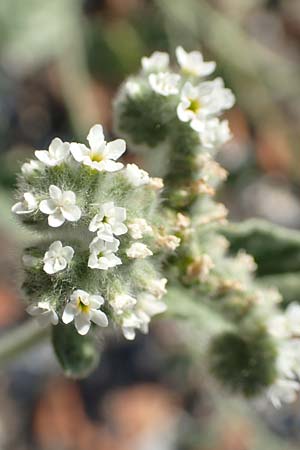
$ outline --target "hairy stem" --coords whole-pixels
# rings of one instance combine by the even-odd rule
[[[8,363],[12,361],[25,351],[30,349],[34,346],[38,344],[43,340],[49,335],[49,328],[42,328],[33,320],[29,320],[24,323],[9,331],[1,336],[0,337],[0,367],[2,367]]]

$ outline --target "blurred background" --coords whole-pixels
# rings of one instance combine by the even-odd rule
[[[237,104],[228,116],[235,137],[221,152],[219,159],[231,175],[220,196],[230,211],[232,221],[259,216],[290,228],[300,229],[300,4],[299,0],[13,0],[0,0],[0,323],[0,334],[22,322],[26,318],[17,285],[20,248],[26,239],[24,231],[17,227],[10,214],[16,175],[22,162],[32,155],[33,149],[45,149],[55,135],[67,140],[84,139],[91,125],[102,122],[108,134],[112,133],[112,100],[116,90],[125,77],[139,69],[140,58],[156,50],[173,52],[177,45],[203,51],[206,60],[217,60],[217,73],[236,94]],[[195,362],[191,363],[181,342],[181,330],[175,323],[158,321],[149,335],[130,343],[110,338],[97,371],[86,380],[79,382],[64,379],[49,346],[43,343],[0,371],[0,450],[6,450],[254,450],[285,450],[300,448],[300,402],[277,411],[264,402],[247,402],[222,392]]]

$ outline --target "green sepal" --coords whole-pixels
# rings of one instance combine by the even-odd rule
[[[66,376],[75,379],[80,379],[86,377],[95,369],[99,362],[100,358],[100,351],[98,342],[96,346],[95,338],[90,335],[80,336],[72,323],[68,325],[59,323],[58,325],[52,327],[52,342],[55,353],[60,364]]]

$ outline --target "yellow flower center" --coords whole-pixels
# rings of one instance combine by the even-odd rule
[[[102,154],[97,152],[92,152],[90,157],[93,162],[101,162],[104,158]]]
[[[82,301],[81,297],[78,297],[77,303],[77,307],[82,311],[80,312],[87,313],[88,313],[90,309],[90,306],[89,305],[85,305]]]
[[[197,113],[201,107],[200,101],[197,99],[190,99],[190,104],[188,108],[188,110],[193,111],[191,112]]]

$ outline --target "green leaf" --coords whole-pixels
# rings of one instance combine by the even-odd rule
[[[244,249],[254,257],[258,267],[257,273],[261,276],[285,273],[290,272],[300,272],[300,232],[288,229],[260,220],[250,220],[240,224],[231,224],[221,230],[231,244],[231,251],[235,253],[240,249]]]
[[[253,256],[257,264],[257,273],[260,283],[266,286],[273,286],[278,288],[284,299],[285,303],[289,303],[293,301],[300,301],[300,232],[288,229],[261,220],[253,219],[240,224],[231,224],[220,230],[231,243],[230,252],[235,253],[243,249]]]

